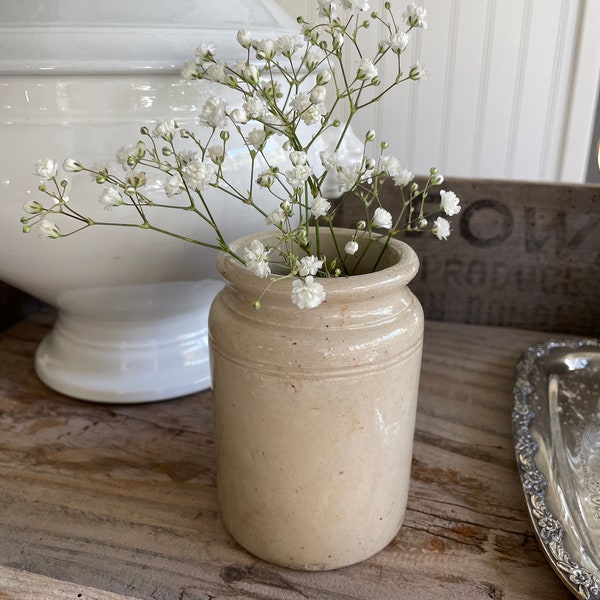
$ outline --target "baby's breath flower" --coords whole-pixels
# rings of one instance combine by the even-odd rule
[[[374,212],[371,224],[376,228],[391,229],[393,225],[392,217],[390,213],[386,210],[381,207],[377,207]]]
[[[226,76],[225,65],[220,62],[215,62],[217,63],[212,63],[207,66],[204,71],[204,78],[214,82],[223,83],[225,82]]]
[[[422,79],[426,74],[419,61],[400,70],[400,55],[405,51],[413,28],[427,28],[426,9],[411,0],[401,19],[391,14],[391,3],[384,1],[385,13],[366,16],[358,14],[370,10],[370,0],[316,0],[320,21],[312,24],[299,17],[302,35],[281,35],[275,39],[256,39],[244,28],[235,35],[246,59],[231,63],[216,60],[214,45],[202,42],[180,72],[185,79],[213,82],[196,120],[200,130],[180,129],[175,119],[140,127],[144,141],[118,149],[117,160],[126,173],[120,179],[107,166],[88,168],[72,158],[64,161],[63,172],[87,171],[103,189],[99,200],[107,209],[124,204],[136,208],[143,222],[166,233],[184,239],[177,231],[169,231],[169,223],[159,223],[165,207],[183,209],[179,202],[163,202],[159,212],[152,209],[153,202],[138,192],[147,182],[144,170],[152,169],[166,199],[185,193],[199,216],[215,230],[216,238],[194,242],[221,247],[232,255],[206,205],[203,193],[212,187],[258,209],[267,224],[275,228],[276,242],[266,247],[256,238],[239,253],[249,272],[263,279],[271,276],[270,255],[289,269],[282,277],[293,277],[292,300],[299,308],[315,308],[326,299],[325,287],[315,278],[350,276],[361,260],[343,260],[360,252],[364,243],[387,229],[392,236],[402,231],[426,230],[443,240],[450,234],[450,222],[442,216],[428,224],[424,201],[431,187],[441,185],[443,177],[433,168],[422,191],[413,180],[414,175],[393,156],[368,157],[364,146],[376,140],[375,130],[365,132],[358,160],[348,160],[343,142],[350,129],[334,116],[334,108],[347,115],[379,101],[381,97],[401,81]],[[69,182],[57,179],[57,162],[48,158],[37,161],[34,172],[43,179],[37,189],[51,199],[50,209],[35,200],[24,204],[23,231],[36,229],[45,237],[62,237],[58,226],[46,218],[56,213],[79,220],[75,230],[99,223],[66,204]],[[317,227],[320,218],[325,225],[334,225],[336,212],[322,190],[333,178],[341,193],[348,193],[349,203],[356,195],[369,216],[357,223],[353,238],[334,247],[345,250],[338,258],[321,256],[322,246],[308,234],[313,223],[315,235],[328,235],[329,227]],[[251,181],[245,185],[229,180],[228,169],[221,168],[227,156],[226,147],[233,139],[242,140],[242,160],[250,164]],[[396,220],[381,205],[381,185],[388,178],[411,193],[403,194],[405,205]],[[460,201],[453,192],[441,190],[438,214],[450,217],[460,213]],[[382,33],[374,55],[363,49],[361,36],[371,24]],[[269,191],[278,208],[260,209],[253,201]],[[240,101],[229,108],[218,83],[239,94]],[[384,53],[392,55],[390,65],[380,77],[378,68]],[[320,164],[315,167],[312,153],[319,149]],[[387,152],[387,142],[380,142],[380,153]],[[380,85],[378,95],[368,90]]]
[[[313,199],[312,204],[310,208],[311,214],[316,218],[326,216],[331,207],[331,203],[320,195],[319,195]]]
[[[225,127],[227,123],[226,110],[226,103],[224,99],[220,99],[215,96],[210,96],[206,101],[201,110],[200,119],[201,124],[207,125],[214,128],[220,128]]]
[[[291,57],[296,51],[298,49],[302,47],[304,43],[299,35],[295,34],[296,35],[285,35],[281,36],[276,40],[275,44],[275,48],[276,52],[283,55],[287,57]]]
[[[44,158],[36,161],[35,166],[35,174],[44,179],[49,180],[55,177],[57,173],[58,166],[57,162],[49,158]]]
[[[255,49],[257,58],[262,59],[268,60],[272,59],[275,55],[275,41],[271,39],[262,39],[264,40],[254,41],[251,46]]]
[[[127,163],[130,155],[135,147],[135,146],[131,145],[123,146],[118,149],[115,156],[117,163],[121,165],[125,170],[128,168]]]
[[[331,149],[326,149],[322,151],[321,150],[320,155],[321,162],[324,168],[328,170],[335,171],[340,165],[340,163],[337,152]]]
[[[53,222],[47,219],[43,219],[40,223],[37,229],[38,235],[43,238],[57,238],[61,237],[61,233],[59,227]]]
[[[225,154],[224,149],[222,145],[213,145],[206,150],[211,161],[217,165],[224,163]]]
[[[176,124],[174,120],[168,120],[157,123],[152,132],[153,137],[157,138],[161,138],[167,141],[172,141],[174,133],[176,128]]]
[[[300,117],[303,122],[308,125],[312,125],[320,122],[322,117],[326,112],[325,106],[322,102],[318,104],[312,104],[305,110],[301,113]]]
[[[184,151],[180,151],[178,155],[181,162],[184,165],[196,159],[198,155],[195,151],[191,150],[182,150]]]
[[[312,168],[308,165],[304,164],[302,165],[295,166],[290,170],[286,171],[285,175],[288,182],[292,187],[296,188],[302,188],[307,180],[312,174]]]
[[[257,184],[263,187],[269,188],[273,185],[274,181],[274,176],[270,170],[268,170],[259,174],[256,180]]]
[[[331,0],[317,0],[317,6],[319,10],[318,15],[320,17],[335,17],[337,10],[337,6],[335,1]]]
[[[265,103],[261,98],[255,96],[251,96],[243,103],[243,107],[247,114],[249,118],[258,119],[264,116],[267,112],[267,107]]]
[[[364,58],[360,60],[357,73],[357,78],[361,80],[371,80],[378,76],[378,72],[377,68],[370,59]]]
[[[284,221],[286,216],[284,210],[280,207],[268,214],[265,219],[267,223],[276,226],[280,226]]]
[[[432,228],[432,232],[438,239],[442,240],[446,240],[450,233],[450,225],[447,219],[441,217],[437,217]]]
[[[225,159],[225,149],[221,146],[211,146],[205,151],[210,159],[217,165],[223,164],[223,162]]]
[[[184,173],[184,178],[189,187],[195,190],[204,191],[214,182],[216,174],[215,166],[212,163],[204,162],[198,159],[195,159],[186,165]]]
[[[400,169],[397,173],[393,178],[394,180],[394,184],[399,187],[403,187],[409,184],[414,178],[414,174],[407,169]]]
[[[353,13],[370,10],[370,6],[368,0],[340,0],[341,6]]]
[[[345,192],[352,190],[360,179],[362,163],[353,163],[355,164],[342,166],[343,167],[337,169],[336,174],[337,184],[340,191]]]
[[[313,276],[309,275],[304,280],[300,279],[293,280],[292,289],[292,302],[301,309],[310,309],[315,308],[321,304],[326,298],[326,293],[324,287],[319,283],[314,280]]]
[[[450,191],[441,190],[440,193],[441,199],[440,206],[440,210],[444,211],[448,216],[452,216],[457,214],[460,212],[461,208],[459,204],[459,199],[454,192]]]
[[[136,188],[143,187],[146,183],[147,180],[145,172],[139,171],[135,171],[131,169],[128,169],[125,174],[125,178],[127,182],[131,187]]]
[[[255,239],[248,246],[243,249],[243,256],[246,268],[255,275],[260,278],[265,278],[269,276],[271,272],[269,264],[269,252],[260,241]]]
[[[411,27],[427,29],[428,24],[426,20],[426,12],[427,12],[425,8],[414,3],[411,3],[406,9],[402,16],[405,24]]]
[[[167,196],[167,197],[171,198],[176,195],[184,191],[185,187],[181,176],[179,172],[175,172],[172,176],[162,183],[163,188]]]
[[[266,139],[266,133],[264,129],[260,129],[256,128],[247,133],[246,139],[247,143],[252,146],[258,151],[263,145]]]
[[[400,173],[401,169],[401,163],[397,157],[390,155],[380,157],[380,163],[382,170],[386,173],[391,177],[395,177]]]
[[[180,74],[184,79],[189,80],[196,79],[198,76],[197,63],[193,60],[189,60],[184,63],[181,69]]]
[[[318,271],[323,265],[323,260],[318,259],[316,256],[311,255],[303,257],[298,261],[297,266],[297,272],[300,277],[305,277],[309,275],[317,275]]]
[[[354,240],[350,240],[352,241],[347,242],[344,248],[345,252],[349,255],[353,255],[357,252],[359,248],[359,244]]]
[[[195,50],[195,54],[197,58],[200,62],[208,61],[212,61],[214,58],[214,54],[215,48],[214,44],[201,43]]]
[[[406,48],[410,40],[410,35],[404,32],[396,31],[387,38],[382,40],[381,45],[384,49],[388,48],[397,54],[402,53]]]
[[[104,206],[106,210],[110,210],[113,206],[117,206],[123,203],[122,195],[117,188],[107,186],[103,191],[99,199]]]
[[[310,107],[311,103],[309,95],[305,92],[300,92],[291,100],[290,104],[291,108],[295,110],[297,114],[301,114]]]

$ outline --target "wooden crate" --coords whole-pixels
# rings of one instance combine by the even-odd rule
[[[453,232],[447,241],[439,241],[429,233],[406,234],[404,238],[417,252],[421,261],[420,271],[410,287],[423,303],[427,319],[553,331],[581,335],[600,336],[600,186],[567,185],[520,182],[451,179],[444,182],[440,188],[453,191],[461,198],[462,212],[452,219]],[[386,186],[383,195],[383,205],[393,212],[399,210],[400,200],[396,187]],[[364,215],[356,204],[345,203],[342,210],[344,224],[351,226]],[[440,201],[439,194],[429,197],[427,204],[433,211]]]

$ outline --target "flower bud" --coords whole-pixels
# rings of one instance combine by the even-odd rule
[[[251,83],[258,84],[259,80],[259,75],[257,67],[254,65],[249,65],[243,68],[242,75],[244,80]]]
[[[290,160],[294,166],[301,166],[306,164],[307,160],[306,154],[302,151],[292,151],[289,156]]]
[[[224,130],[220,132],[220,137],[223,141],[227,141],[229,138],[229,132],[225,130]]]
[[[358,230],[362,230],[366,229],[366,222],[363,220],[362,220],[357,223],[356,228]]]
[[[330,71],[326,70],[322,70],[317,74],[316,81],[317,85],[321,86],[327,84],[331,79],[331,75]]]
[[[431,178],[431,181],[432,185],[440,185],[442,182],[443,184],[444,179],[443,175],[438,173]]]
[[[29,200],[23,205],[23,209],[26,213],[31,214],[37,214],[43,211],[43,206],[37,201],[33,200]]]
[[[322,86],[317,86],[311,91],[310,96],[310,100],[312,104],[318,104],[323,103],[326,97],[326,88]]]
[[[63,170],[66,172],[77,172],[83,170],[83,166],[75,159],[68,158],[64,160],[63,165]]]
[[[376,135],[375,131],[373,130],[368,130],[366,134],[365,139],[368,141],[372,141],[375,139]]]
[[[235,108],[230,112],[230,117],[234,123],[238,123],[242,124],[247,122],[248,118],[246,113],[244,109],[240,108]]]
[[[417,63],[410,68],[409,73],[409,78],[412,80],[417,81],[423,78],[424,74],[424,70],[423,66],[418,63]]]
[[[249,48],[252,43],[252,36],[249,30],[243,29],[237,32],[236,38],[239,44],[246,49]]]
[[[334,36],[333,41],[333,48],[334,50],[338,50],[343,46],[344,42],[344,38],[342,34],[340,33],[339,33]]]

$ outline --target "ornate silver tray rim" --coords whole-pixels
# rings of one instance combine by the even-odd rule
[[[589,349],[600,352],[600,341],[591,339],[569,338],[567,339],[554,339],[531,346],[521,356],[516,367],[512,419],[516,459],[530,516],[540,543],[551,565],[566,585],[575,595],[584,600],[600,600],[600,580],[597,575],[582,565],[578,556],[567,551],[565,544],[570,535],[570,530],[549,508],[547,500],[549,474],[541,471],[535,460],[539,447],[539,433],[535,429],[535,412],[532,408],[548,398],[540,399],[533,381],[539,361],[558,349],[571,350]]]

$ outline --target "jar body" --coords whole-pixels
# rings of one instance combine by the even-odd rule
[[[245,283],[265,285],[227,257],[220,257],[219,267],[228,283],[212,304],[209,323],[217,444],[217,482],[220,510],[227,529],[242,546],[261,558],[286,567],[311,570],[333,569],[365,560],[387,545],[398,531],[404,517],[408,493],[423,333],[423,310],[406,285],[416,271],[416,256],[404,243],[393,241],[389,251],[401,259],[380,272],[337,280],[324,280],[328,300],[313,310],[299,310],[291,301],[287,290],[275,283],[263,299],[260,311],[252,308],[252,291],[243,288]]]

